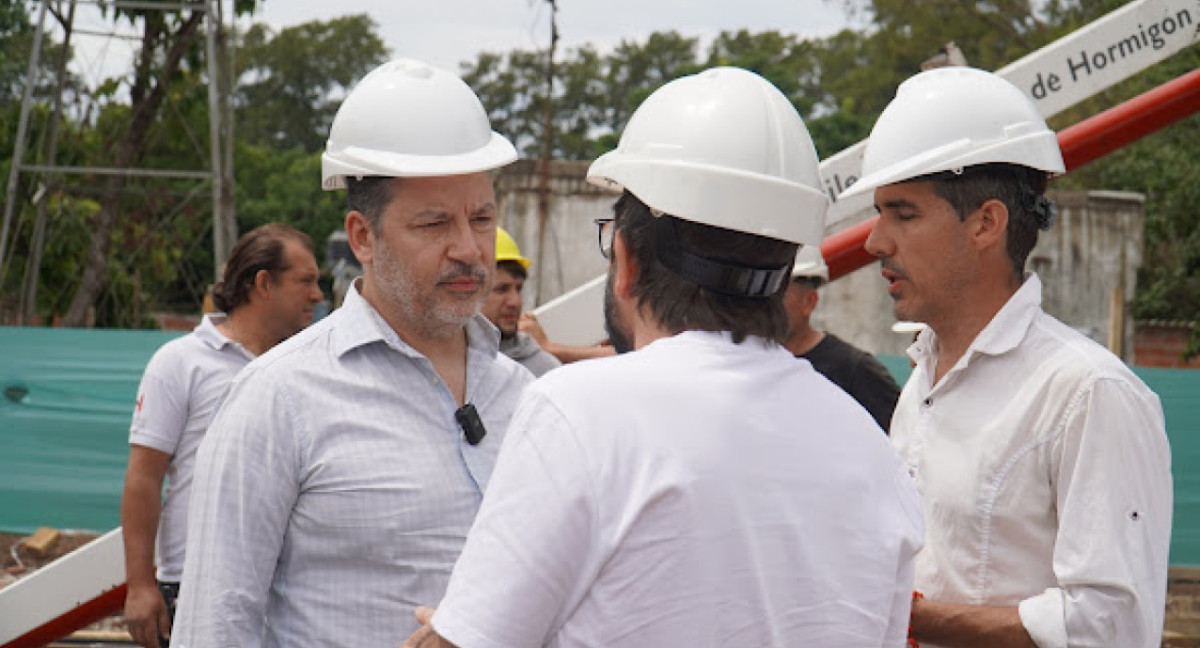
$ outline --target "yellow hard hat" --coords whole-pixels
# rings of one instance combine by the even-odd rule
[[[505,261],[514,261],[521,265],[522,268],[528,269],[531,264],[530,260],[522,256],[518,247],[512,236],[502,228],[497,227],[496,240],[495,260],[498,262]]]

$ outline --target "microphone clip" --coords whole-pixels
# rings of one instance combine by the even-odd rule
[[[473,404],[468,403],[455,411],[455,419],[463,431],[466,440],[470,445],[474,446],[479,444],[487,434],[486,429],[476,409]]]

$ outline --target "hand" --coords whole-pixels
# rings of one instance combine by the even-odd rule
[[[144,585],[128,587],[124,611],[125,615],[125,624],[134,642],[146,648],[160,648],[159,636],[169,638],[171,625],[165,601],[155,585]]]
[[[435,611],[434,607],[418,606],[413,615],[422,626],[416,631],[402,644],[401,648],[437,648],[450,645],[437,635],[430,624],[431,619]]]
[[[527,334],[535,340],[538,344],[544,348],[548,345],[549,341],[547,336],[544,330],[539,323],[535,314],[531,312],[525,312],[521,314],[518,323],[518,330]]]

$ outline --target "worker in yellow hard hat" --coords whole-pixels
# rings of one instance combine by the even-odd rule
[[[482,308],[482,312],[501,332],[500,351],[528,368],[536,377],[562,364],[554,356],[547,352],[529,335],[517,329],[522,310],[522,291],[531,261],[522,256],[516,242],[508,232],[497,226],[496,233],[496,261],[497,269],[493,286]]]

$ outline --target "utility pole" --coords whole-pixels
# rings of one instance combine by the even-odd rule
[[[214,274],[218,280],[222,275],[223,267],[237,238],[237,228],[234,208],[232,152],[222,150],[230,147],[232,140],[232,125],[222,117],[227,114],[227,108],[230,104],[231,74],[226,73],[227,67],[221,64],[227,57],[227,40],[223,30],[222,0],[209,0],[206,15],[206,49],[207,57],[212,187],[212,219],[214,258]]]
[[[559,35],[556,22],[558,9],[556,0],[545,0],[551,6],[551,37],[547,60],[546,93],[543,111],[543,134],[541,152],[539,163],[538,223],[537,268],[538,277],[535,303],[541,304],[544,293],[545,267],[544,260],[545,237],[549,211],[549,170],[553,136],[553,108],[554,60]]]
[[[41,49],[41,44],[48,4],[48,0],[43,0],[33,38],[32,48],[29,60],[13,153],[12,163],[7,185],[4,209],[3,224],[0,228],[0,290],[2,290],[5,272],[10,258],[8,241],[14,214],[18,180],[23,158],[33,90],[37,79],[36,75]]]

